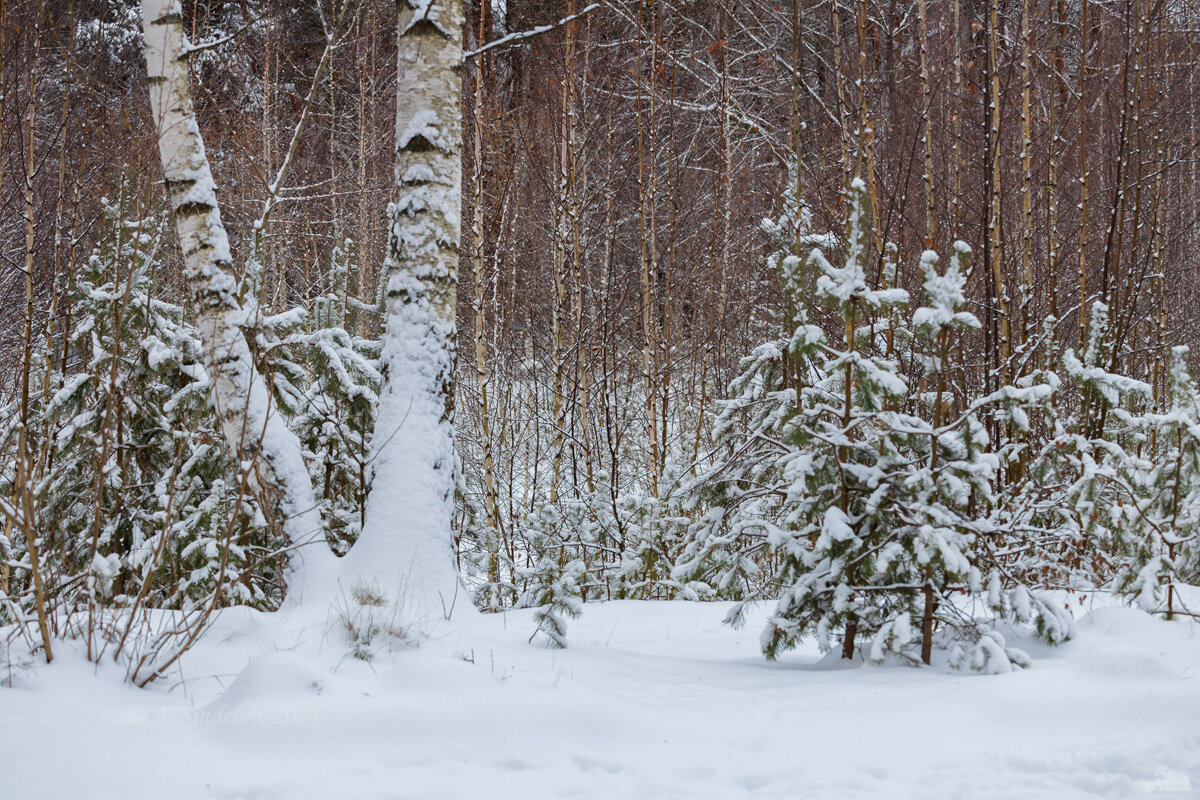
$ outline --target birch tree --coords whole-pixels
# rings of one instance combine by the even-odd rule
[[[373,443],[373,476],[363,533],[348,557],[348,578],[377,588],[401,604],[409,621],[426,622],[472,606],[466,594],[460,592],[453,556],[452,521],[457,472],[454,444],[454,378],[456,358],[456,296],[460,241],[461,128],[460,87],[462,0],[408,0],[399,4],[395,165],[395,201],[389,206],[390,234],[384,267],[386,286],[385,330],[381,360],[383,382]]]
[[[186,39],[180,0],[142,0],[150,100],[166,187],[185,264],[184,275],[205,353],[205,365],[212,382],[212,398],[225,436],[249,474],[248,479],[270,524],[283,528],[294,547],[316,543],[293,556],[290,594],[293,600],[330,590],[334,558],[326,546],[324,533],[299,442],[271,401],[265,382],[255,367],[250,349],[238,325],[243,317],[228,236],[221,220],[215,185],[194,110],[188,76],[188,58],[193,49]]]

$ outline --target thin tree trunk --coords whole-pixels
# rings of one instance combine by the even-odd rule
[[[643,88],[641,70],[641,48],[647,44],[639,11],[637,89],[636,111],[638,135],[638,179],[641,246],[641,281],[643,342],[642,373],[645,396],[644,420],[649,450],[648,478],[652,497],[658,497],[658,472],[659,451],[657,437],[657,396],[655,380],[655,358],[657,351],[656,326],[653,311],[655,305],[654,268],[656,257],[654,239],[654,187],[653,128],[655,121],[655,82],[657,63],[657,49],[654,40],[649,41],[650,57],[649,119],[643,109]]]
[[[34,33],[35,48],[30,80],[30,96],[26,137],[27,155],[23,179],[25,237],[24,268],[25,299],[20,388],[20,407],[21,419],[18,430],[17,459],[14,493],[21,505],[20,516],[29,558],[36,616],[46,661],[50,663],[53,659],[46,595],[41,566],[35,483],[29,441],[32,354],[33,346],[35,225],[33,183],[35,164],[35,125],[37,106],[38,75],[37,69],[41,47],[41,22],[42,10],[39,5]]]
[[[585,339],[584,298],[584,267],[582,251],[580,216],[580,183],[586,193],[587,184],[579,153],[580,144],[576,136],[576,119],[581,110],[586,115],[587,107],[580,105],[582,95],[585,104],[587,96],[587,79],[590,69],[590,22],[586,35],[582,69],[583,91],[576,87],[573,62],[569,72],[571,97],[568,107],[568,123],[570,158],[570,174],[568,198],[568,210],[570,226],[576,343],[578,405],[581,437],[584,453],[587,492],[591,495],[595,490],[592,441],[590,428],[589,391],[590,380]],[[578,21],[568,24],[568,35],[572,54],[577,49]],[[573,0],[569,8],[569,15],[576,13]]]
[[[937,607],[937,601],[932,582],[932,576],[929,576],[923,588],[923,596],[924,604],[922,618],[922,634],[921,657],[922,662],[928,666],[931,662],[934,615]]]
[[[549,501],[552,505],[558,502],[565,443],[568,406],[566,395],[567,365],[565,326],[568,309],[567,286],[569,265],[577,267],[577,250],[574,246],[577,227],[572,197],[574,193],[574,63],[575,35],[574,26],[569,24],[566,29],[566,43],[560,92],[560,132],[558,174],[557,218],[554,237],[554,275],[552,306],[552,330],[554,371],[552,387],[552,418],[553,434],[551,475]],[[568,15],[574,14],[574,2],[568,2]]]
[[[242,314],[232,256],[216,197],[216,191],[192,103],[187,66],[188,52],[179,0],[142,0],[151,107],[157,129],[160,154],[173,214],[185,262],[185,276],[204,348],[205,362],[212,384],[212,398],[226,438],[241,462],[251,464],[252,483],[262,510],[271,523],[284,531],[293,546],[314,545],[293,555],[289,583],[292,598],[331,590],[333,556],[327,547],[323,528],[299,442],[273,404],[265,383],[257,371],[249,347],[237,323]]]
[[[998,12],[999,0],[992,0],[990,13],[988,54],[989,82],[989,103],[990,119],[988,134],[991,176],[989,199],[988,250],[999,319],[999,342],[997,386],[1007,384],[1011,349],[1011,318],[1002,260],[1001,162],[1000,153],[1001,138],[1000,93],[998,48],[999,27]]]
[[[1048,121],[1051,137],[1047,171],[1048,201],[1048,271],[1050,294],[1050,315],[1057,320],[1059,313],[1059,297],[1058,202],[1059,198],[1058,177],[1061,138],[1056,119],[1057,109],[1060,103],[1065,105],[1066,97],[1061,77],[1062,59],[1059,48],[1063,13],[1063,0],[1055,0],[1054,19],[1052,26],[1052,59],[1050,99],[1047,105]]]
[[[480,446],[483,458],[485,522],[489,530],[489,537],[498,537],[500,525],[495,475],[491,413],[489,405],[490,378],[487,359],[486,320],[484,297],[486,285],[484,241],[483,188],[485,172],[483,167],[487,109],[484,100],[488,54],[480,54],[476,60],[473,104],[474,116],[472,144],[474,172],[471,235],[471,255],[474,277],[474,296],[473,301],[475,360],[477,391],[477,413],[480,429]],[[480,6],[477,46],[483,46],[492,38],[488,5]],[[494,546],[488,554],[487,581],[495,586],[499,581],[499,550]]]
[[[961,0],[954,0],[953,11],[953,30],[955,43],[954,70],[955,102],[957,106],[954,113],[953,178],[954,185],[952,219],[953,231],[952,236],[958,236],[963,211],[962,190],[963,156],[963,127],[962,118],[965,104],[963,97],[963,69],[961,23]]]
[[[1087,307],[1087,264],[1086,260],[1087,238],[1088,191],[1087,154],[1086,144],[1087,140],[1086,65],[1088,46],[1088,0],[1082,0],[1081,9],[1081,45],[1078,81],[1079,109],[1078,153],[1080,174],[1079,253],[1078,271],[1079,289],[1079,346],[1082,351],[1086,336],[1088,318]]]
[[[845,630],[841,655],[842,659],[847,660],[853,660],[855,652],[855,646],[858,626],[857,622],[857,618],[851,618],[847,624]]]
[[[1021,251],[1022,265],[1022,276],[1020,289],[1021,317],[1020,342],[1025,343],[1030,337],[1032,290],[1034,281],[1033,272],[1033,217],[1032,202],[1033,180],[1032,157],[1031,110],[1033,75],[1031,49],[1031,25],[1030,0],[1022,0],[1022,93],[1021,116],[1021,146],[1022,180],[1021,192],[1023,219]]]
[[[932,135],[932,97],[930,81],[927,6],[926,0],[919,0],[920,36],[919,42],[921,83],[922,89],[924,170],[923,175],[926,198],[926,218],[927,228],[925,246],[930,249],[936,246],[936,205],[934,191]]]
[[[851,159],[849,124],[847,110],[848,96],[845,73],[842,64],[842,38],[840,28],[841,14],[839,4],[833,2],[831,6],[834,54],[835,89],[838,100],[838,110],[843,177],[841,191],[840,206],[844,206],[849,194],[850,183],[855,174]]]

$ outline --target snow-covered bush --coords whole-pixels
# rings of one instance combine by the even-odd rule
[[[1138,460],[1139,473],[1133,487],[1136,494],[1135,508],[1112,533],[1115,543],[1126,556],[1116,571],[1115,586],[1119,593],[1134,598],[1139,606],[1148,611],[1164,610],[1169,620],[1180,610],[1179,586],[1187,582],[1188,556],[1194,557],[1200,532],[1200,396],[1188,367],[1188,348],[1176,347],[1170,357],[1166,408],[1160,413],[1147,413],[1142,420],[1147,458]]]
[[[106,207],[107,235],[75,279],[68,296],[72,324],[68,331],[65,372],[47,356],[43,385],[55,388],[40,395],[33,429],[39,432],[49,465],[38,488],[38,528],[44,532],[43,548],[68,591],[59,596],[69,612],[77,588],[88,604],[143,602],[161,606],[182,606],[207,596],[219,584],[229,601],[269,604],[278,570],[256,559],[278,548],[241,485],[237,465],[224,445],[208,397],[208,379],[201,362],[199,340],[180,308],[155,296],[154,277],[165,227],[164,217],[132,218],[124,203]]]
[[[939,272],[937,255],[928,251],[920,259],[926,305],[906,315],[907,294],[896,288],[871,289],[867,276],[872,233],[866,185],[857,180],[852,187],[844,262],[836,267],[817,249],[808,260],[817,295],[842,321],[840,338],[809,323],[805,281],[796,280],[798,259],[786,255],[774,260],[784,273],[780,283],[796,294],[785,302],[793,328],[790,337],[759,346],[743,363],[743,374],[731,384],[716,430],[724,451],[693,485],[692,501],[699,509],[674,574],[693,595],[776,602],[761,641],[770,659],[811,635],[825,651],[839,644],[843,657],[853,657],[861,642],[874,662],[891,656],[910,663],[931,662],[933,648],[952,652],[953,665],[991,671],[1027,663],[1027,656],[1004,644],[995,622],[1031,624],[1051,643],[1070,636],[1071,621],[1033,585],[1009,570],[1003,554],[1008,532],[998,523],[998,495],[1012,447],[992,440],[987,423],[1001,424],[1018,435],[1027,434],[1053,395],[1055,383],[1039,376],[972,398],[952,382],[957,340],[981,328],[977,318],[963,310],[968,246],[956,242],[947,270]],[[883,251],[887,282],[895,283],[895,250]],[[729,621],[740,622],[745,606],[738,606]]]
[[[32,480],[28,505],[14,494],[19,488],[11,469],[0,474],[0,498],[8,508],[33,508],[31,523],[5,527],[0,543],[5,566],[0,577],[0,627],[32,619],[34,596],[27,529],[37,531],[53,636],[82,636],[92,658],[107,650],[128,650],[131,673],[154,674],[160,658],[170,659],[187,635],[155,639],[140,628],[148,611],[178,614],[185,634],[220,606],[235,604],[274,608],[284,595],[287,540],[260,512],[249,475],[230,451],[218,423],[197,331],[182,308],[164,299],[157,279],[167,272],[163,242],[169,228],[164,214],[137,215],[124,190],[119,201],[106,205],[101,244],[72,275],[62,301],[65,312],[57,341],[42,339],[34,359],[26,434]],[[335,252],[326,289],[306,308],[275,316],[249,315],[262,361],[271,367],[274,393],[304,443],[332,544],[346,546],[357,536],[366,489],[367,439],[373,426],[378,382],[376,340],[348,333],[353,314],[360,329],[372,333],[371,305],[358,303],[345,289],[354,249],[350,243]],[[6,410],[2,441],[15,454],[20,412],[15,403]]]

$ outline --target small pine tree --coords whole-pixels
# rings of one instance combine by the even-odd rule
[[[1120,531],[1127,526],[1140,524],[1139,503],[1137,448],[1142,438],[1142,418],[1135,408],[1152,394],[1148,385],[1108,369],[1110,355],[1108,309],[1102,302],[1093,304],[1087,338],[1081,357],[1070,348],[1050,360],[1065,374],[1065,379],[1049,369],[1039,380],[1053,387],[1053,394],[1044,407],[1048,434],[1030,458],[1029,479],[1012,487],[1017,496],[1001,499],[1011,518],[1001,523],[1021,537],[1010,542],[1012,551],[1023,554],[1007,563],[1005,570],[1027,585],[1052,585],[1083,590],[1108,583],[1117,567],[1113,558],[1120,549]]]
[[[793,338],[762,346],[742,364],[746,372],[733,383],[716,428],[723,458],[697,479],[688,502],[699,511],[674,574],[687,592],[756,600],[775,590],[777,601],[761,640],[770,659],[811,635],[826,652],[840,639],[842,657],[854,657],[859,640],[870,636],[870,659],[930,663],[934,646],[951,650],[953,664],[994,672],[1029,662],[1024,653],[1006,646],[992,619],[978,618],[974,610],[990,607],[1006,621],[1036,624],[1051,641],[1067,636],[1071,623],[1042,597],[1001,575],[993,555],[1002,534],[993,515],[1001,460],[981,420],[992,415],[1025,432],[1053,389],[1049,383],[1031,378],[953,410],[950,361],[958,339],[981,327],[974,316],[963,311],[967,245],[957,242],[947,271],[939,273],[937,255],[927,251],[921,260],[927,306],[905,315],[907,294],[895,287],[899,265],[895,247],[884,248],[885,287],[872,290],[865,275],[872,235],[866,186],[857,180],[852,187],[845,262],[836,268],[817,250],[809,257],[818,295],[841,317],[843,334],[836,348],[808,322],[808,311],[799,298],[788,306],[799,326]],[[785,352],[802,354],[805,370],[789,372]],[[741,622],[744,602],[733,609],[729,622]]]
[[[551,647],[563,648],[567,646],[567,618],[577,618],[582,612],[582,584],[585,579],[585,566],[582,560],[571,556],[582,549],[581,528],[563,517],[562,509],[548,503],[543,505],[530,517],[524,538],[529,543],[531,564],[517,570],[517,576],[525,582],[525,588],[517,600],[517,607],[534,608],[535,629],[529,640],[542,634]]]
[[[165,217],[134,218],[127,203],[105,205],[106,235],[73,284],[68,373],[51,381],[61,387],[37,409],[38,427],[50,439],[52,468],[40,488],[40,526],[50,533],[44,546],[60,574],[84,574],[83,595],[92,605],[138,591],[149,604],[183,607],[221,587],[221,600],[268,605],[277,600],[278,569],[257,560],[280,546],[267,532],[252,501],[238,490],[236,463],[224,447],[212,409],[196,331],[185,321],[182,309],[155,297],[153,278],[159,244],[166,229]]]
[[[937,271],[938,256],[927,250],[920,259],[927,305],[913,312],[908,345],[921,371],[910,379],[917,407],[915,414],[887,414],[888,427],[907,463],[899,464],[890,486],[897,494],[876,506],[889,508],[890,540],[883,546],[875,566],[882,582],[893,587],[895,615],[881,625],[871,647],[871,660],[880,662],[888,652],[906,660],[917,661],[915,647],[919,644],[921,662],[931,662],[934,627],[960,628],[965,620],[955,607],[955,596],[978,590],[977,571],[972,563],[974,545],[981,534],[978,511],[989,507],[996,462],[987,433],[974,410],[956,417],[950,413],[949,390],[950,357],[954,339],[981,327],[974,315],[963,311],[965,278],[963,263],[971,251],[964,242],[955,242],[949,267],[943,275]]]
[[[1164,611],[1171,620],[1180,606],[1178,587],[1185,582],[1184,569],[1200,535],[1200,395],[1188,368],[1188,347],[1176,347],[1171,352],[1168,405],[1164,412],[1145,414],[1142,421],[1150,441],[1151,460],[1142,463],[1141,500],[1136,518],[1113,531],[1117,546],[1129,555],[1116,574],[1115,586],[1118,593],[1135,599],[1139,606],[1148,611]]]
[[[707,465],[685,489],[680,510],[692,515],[672,574],[684,597],[763,598],[770,589],[764,581],[768,539],[786,524],[787,504],[781,501],[786,485],[784,460],[796,451],[794,425],[803,389],[821,381],[826,333],[811,320],[807,300],[809,271],[796,251],[797,244],[830,245],[832,237],[811,234],[811,212],[796,196],[792,179],[783,197],[780,218],[762,222],[772,250],[767,267],[777,278],[783,309],[780,336],[755,348],[740,364],[741,373],[728,386],[728,398],[719,402],[713,433],[714,448],[707,458]]]
[[[872,634],[896,614],[886,593],[875,592],[870,585],[877,569],[877,557],[890,535],[878,502],[905,460],[885,414],[908,394],[897,362],[864,349],[862,335],[869,337],[875,315],[907,302],[907,293],[898,289],[871,290],[866,282],[866,266],[873,234],[866,185],[857,179],[851,187],[845,264],[837,268],[815,249],[809,263],[818,270],[817,293],[843,319],[843,348],[823,347],[822,380],[801,393],[798,414],[791,422],[787,440],[795,449],[778,461],[786,482],[788,514],[767,542],[780,561],[778,578],[784,589],[762,635],[763,652],[772,659],[813,631],[822,650],[831,650],[833,637],[842,632],[842,657],[853,657],[858,634]]]
[[[348,239],[333,250],[323,289],[305,305],[295,306],[274,314],[265,314],[255,299],[261,270],[252,253],[243,288],[245,310],[243,331],[254,350],[258,367],[265,378],[275,402],[300,440],[321,511],[325,538],[338,555],[347,552],[362,529],[369,482],[369,440],[374,428],[381,377],[377,365],[380,349],[379,338],[356,336],[350,331],[358,326],[377,335],[377,308],[353,296],[348,289],[349,276],[360,258],[356,242]]]
[[[356,306],[361,315],[363,305],[348,293],[348,275],[357,256],[357,247],[351,239],[333,251],[329,270],[327,291],[314,299],[304,334],[289,336],[291,347],[303,350],[299,358],[305,366],[306,380],[291,421],[309,457],[310,470],[330,543],[338,553],[345,553],[358,537],[364,520],[368,478],[370,436],[373,432],[381,378],[377,366],[379,340],[352,336],[350,313]]]

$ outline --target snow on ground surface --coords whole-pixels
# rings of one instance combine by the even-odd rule
[[[348,656],[331,625],[297,626],[288,649],[272,651],[289,619],[237,609],[226,612],[174,677],[147,691],[127,687],[116,668],[92,666],[64,645],[58,660],[0,690],[0,800],[74,799],[371,800],[375,798],[838,798],[1200,798],[1200,624],[1162,621],[1124,607],[1082,608],[1076,640],[1053,650],[1023,642],[1035,660],[1032,669],[996,677],[894,666],[829,669],[812,645],[770,665],[757,653],[763,610],[740,632],[722,625],[723,604],[624,601],[589,605],[570,631],[571,648],[557,652],[525,643],[532,625],[529,611],[487,616],[421,647],[380,655],[371,665]]]

